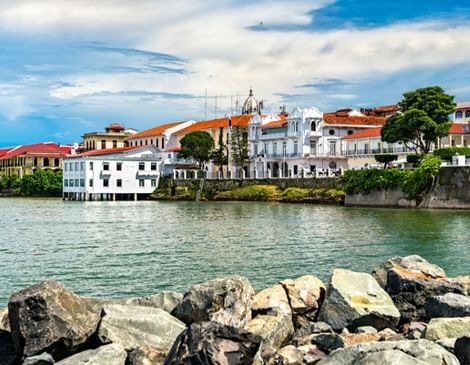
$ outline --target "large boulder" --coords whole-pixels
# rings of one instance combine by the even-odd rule
[[[276,355],[277,355],[276,363],[279,363],[285,365],[303,365],[304,359],[304,353],[293,345],[289,345],[282,348],[278,351]]]
[[[470,316],[470,297],[464,295],[452,293],[447,293],[440,296],[436,296],[429,298],[426,302],[425,306],[426,314],[428,318],[442,317],[461,317]]]
[[[112,304],[104,307],[104,314],[97,335],[100,342],[104,344],[111,343],[116,343],[129,350],[148,347],[162,351],[166,354],[180,333],[185,329],[185,325],[180,321],[162,309],[149,307]]]
[[[33,357],[28,357],[24,359],[22,365],[51,365],[55,364],[55,360],[53,359],[51,355],[45,352],[41,354],[32,356]]]
[[[399,310],[402,318],[402,323],[413,321],[427,320],[425,308],[425,304],[428,298],[449,293],[465,294],[466,290],[464,282],[447,278],[443,269],[436,265],[430,263],[421,257],[416,255],[404,257],[394,257],[378,267],[373,271],[373,275],[381,282],[385,289],[389,294]]]
[[[457,358],[440,346],[430,341],[421,339],[419,340],[411,340],[362,343],[354,346],[336,350],[327,357],[317,363],[317,365],[371,365],[375,364],[386,365],[459,365]]]
[[[56,363],[56,365],[116,365],[125,365],[127,356],[127,352],[125,351],[123,347],[118,344],[110,344],[103,346],[99,347],[96,349],[84,351],[62,360]]]
[[[252,309],[254,314],[274,314],[279,311],[284,314],[290,317],[292,316],[292,311],[290,306],[288,297],[284,288],[280,283],[271,287],[263,290],[259,292],[254,296]]]
[[[126,361],[126,365],[161,365],[164,363],[167,353],[150,348],[146,348],[144,349],[140,348],[136,348],[128,353],[128,356]]]
[[[275,349],[281,348],[294,333],[294,329],[291,318],[280,312],[277,312],[276,315],[258,315],[248,323],[245,329],[249,332],[260,336],[263,341],[263,346],[268,346]]]
[[[364,326],[369,325],[379,330],[389,327],[394,328],[399,320],[400,314],[388,294],[380,287],[375,279],[370,275],[366,273],[360,273],[347,270],[337,269],[333,272],[326,294],[325,300],[319,312],[318,320],[329,323],[336,330],[340,330],[345,327],[352,330],[360,326]]]
[[[325,286],[321,280],[311,275],[307,275],[294,280],[288,279],[280,282],[286,291],[293,316],[294,324],[296,328],[300,328],[310,322],[315,320],[319,308],[324,298],[325,292],[326,291]]]
[[[12,339],[10,333],[6,331],[0,330],[0,365],[16,365],[18,362],[18,356],[13,345]]]
[[[460,318],[432,318],[427,327],[425,332],[424,337],[429,340],[438,340],[457,337],[465,336],[470,334],[470,317],[464,317]]]
[[[261,340],[259,336],[245,332],[233,327],[226,326],[216,322],[205,322],[201,323],[193,323],[178,337],[165,361],[165,365],[204,365],[209,364],[232,365],[251,365],[260,346]]]
[[[135,297],[124,299],[112,299],[98,298],[90,297],[84,298],[95,310],[99,311],[104,308],[104,306],[111,304],[130,305],[135,305],[144,306],[163,309],[169,313],[171,313],[179,303],[181,303],[183,296],[182,294],[170,291],[165,291],[160,293],[148,296],[140,297]]]
[[[44,352],[48,352],[57,360],[61,359],[80,350],[95,333],[101,317],[81,298],[55,281],[45,281],[15,293],[11,297],[8,305],[10,326],[14,345],[17,352],[26,356],[32,356]]]
[[[239,328],[243,328],[251,318],[251,310],[253,299],[254,291],[251,285],[247,279],[242,277],[235,276],[226,278],[213,280],[208,282],[191,287],[188,292],[184,294],[182,302],[172,311],[172,315],[183,321],[186,324],[198,323],[206,321],[214,321],[222,324]]]
[[[461,365],[470,365],[470,334],[457,339],[454,346],[454,352],[455,356],[460,360]]]

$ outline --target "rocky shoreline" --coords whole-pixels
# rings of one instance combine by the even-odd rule
[[[247,278],[236,276],[213,280],[192,287],[183,295],[172,292],[164,292],[146,297],[117,300],[81,297],[54,281],[45,281],[12,294],[7,308],[0,310],[0,365],[45,365],[49,364],[68,365],[77,364],[100,365],[207,364],[273,364],[298,365],[302,364],[339,365],[397,364],[470,365],[470,276],[448,278],[442,269],[418,256],[392,258],[375,268],[371,274],[339,269],[334,270],[327,285],[312,275],[283,280],[278,284],[255,293]]]

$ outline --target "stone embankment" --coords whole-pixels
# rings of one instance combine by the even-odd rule
[[[50,364],[67,365],[78,364],[101,365],[202,364],[291,364],[345,365],[388,364],[470,365],[470,276],[448,278],[443,270],[418,256],[395,257],[376,267],[371,274],[339,269],[334,270],[327,285],[312,275],[282,281],[272,287],[256,292],[246,278],[235,276],[210,281],[193,286],[183,295],[171,292],[165,292],[147,297],[116,300],[80,297],[53,280],[42,282],[13,294],[6,309],[0,311],[0,365],[22,364],[29,365]]]

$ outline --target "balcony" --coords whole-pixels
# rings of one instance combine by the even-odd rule
[[[156,170],[138,170],[136,176],[139,177],[155,177],[160,175],[160,172]]]
[[[260,137],[261,140],[274,139],[285,138],[287,137],[287,133],[285,132],[280,132],[282,133],[278,133],[262,134]]]

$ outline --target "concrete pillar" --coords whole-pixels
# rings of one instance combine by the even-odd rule
[[[137,193],[134,193],[134,201],[137,201]]]
[[[112,200],[115,201],[116,201],[116,195],[114,192],[112,195]]]
[[[186,170],[183,170],[183,179],[186,179]]]

